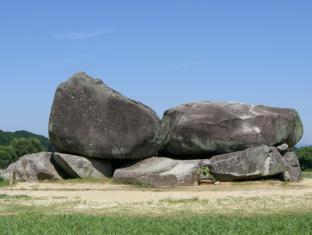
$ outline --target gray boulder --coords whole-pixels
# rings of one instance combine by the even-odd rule
[[[162,133],[163,145],[162,152],[182,156],[201,155],[205,156],[209,155],[233,152],[263,145],[275,146],[285,144],[292,148],[301,138],[303,134],[303,126],[297,111],[290,109],[273,108],[260,105],[256,106],[238,103],[216,102],[195,102],[186,104],[167,110],[164,114],[162,125]]]
[[[227,154],[217,155],[207,160],[203,160],[202,166],[207,166],[209,169],[209,173],[216,179],[221,181],[244,180],[275,176],[279,177],[282,173],[283,174],[286,168],[286,164],[279,152],[275,147],[262,146],[260,147],[249,148],[243,151],[240,151]]]
[[[126,167],[115,170],[113,177],[113,182],[132,184],[139,184],[152,186],[157,187],[167,187],[193,185],[198,185],[198,172],[201,160],[174,160],[169,158],[161,157],[153,157],[141,161],[131,166]]]
[[[283,174],[283,179],[284,181],[293,182],[299,182],[302,178],[301,176],[302,172],[300,166],[300,165],[297,154],[294,152],[288,152],[283,156],[283,160],[287,163],[286,168]]]
[[[53,159],[56,164],[71,178],[86,178],[101,179],[105,179],[112,176],[112,165],[110,160],[89,158],[78,156],[66,154],[57,153],[53,153]]]
[[[3,171],[0,177],[6,180],[10,180],[14,171],[16,181],[30,181],[53,180],[59,180],[63,178],[62,172],[55,168],[52,162],[53,162],[52,158],[52,154],[47,152],[42,152],[40,153],[30,154],[22,157],[16,162],[9,165],[7,169],[3,170]]]
[[[52,143],[58,152],[97,158],[110,159],[141,159],[153,156],[158,152],[160,144],[160,121],[155,112],[150,108],[136,101],[129,99],[105,85],[101,80],[94,79],[83,73],[77,73],[57,88],[50,116],[49,125],[49,136]]]

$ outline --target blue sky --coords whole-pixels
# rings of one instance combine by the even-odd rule
[[[312,1],[263,0],[259,1],[199,1],[168,0],[148,1],[76,1],[33,1],[1,0],[0,7],[0,85],[0,129],[13,131],[23,129],[46,135],[50,110],[55,90],[58,84],[77,71],[84,71],[92,76],[100,78],[111,87],[134,99],[139,100],[155,109],[159,116],[168,108],[191,101],[206,100],[239,101],[246,103],[295,108],[300,112],[305,126],[305,134],[300,144],[312,144],[312,111],[311,107],[312,93]]]

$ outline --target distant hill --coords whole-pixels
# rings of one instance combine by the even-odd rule
[[[33,138],[38,139],[44,151],[50,151],[52,150],[52,146],[48,138],[44,136],[35,134],[24,130],[13,132],[6,132],[2,130],[0,130],[0,145],[8,145],[10,144],[12,140],[22,138]]]
[[[10,164],[16,161],[20,157],[27,154],[39,152],[44,151],[53,151],[53,148],[48,138],[44,137],[46,136],[39,135],[26,131],[7,132],[0,130],[0,169],[6,168]]]

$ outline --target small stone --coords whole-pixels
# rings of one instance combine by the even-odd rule
[[[277,146],[277,148],[280,152],[284,152],[288,150],[289,146],[285,143],[284,144]]]

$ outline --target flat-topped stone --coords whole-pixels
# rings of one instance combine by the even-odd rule
[[[153,157],[140,161],[133,165],[115,170],[113,178],[114,182],[122,183],[135,184],[140,184],[152,186],[157,187],[167,187],[193,185],[198,185],[198,172],[201,160],[177,160],[164,157]]]

